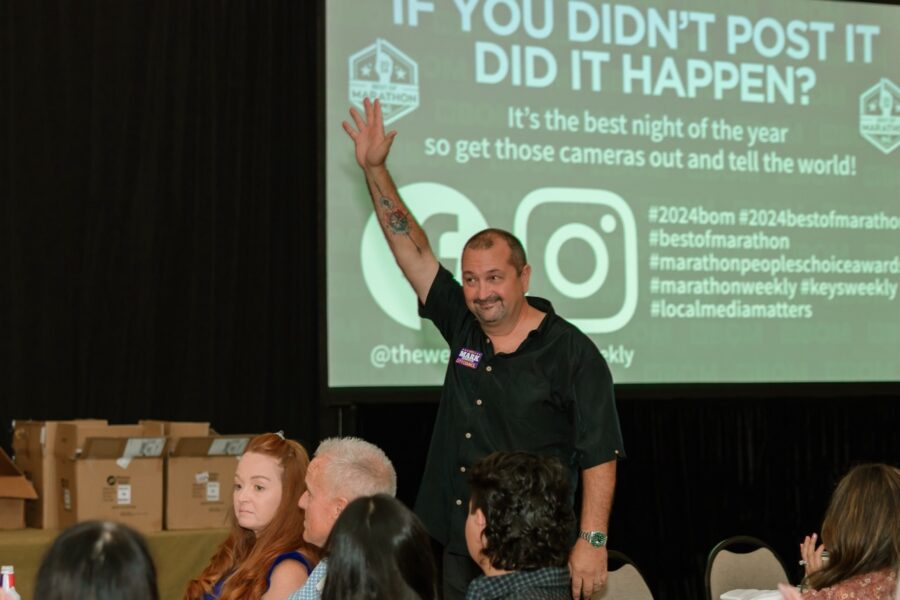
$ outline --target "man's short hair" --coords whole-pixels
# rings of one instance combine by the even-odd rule
[[[496,228],[489,228],[481,231],[472,236],[465,244],[464,249],[469,249],[482,250],[492,248],[497,239],[502,239],[507,243],[511,251],[510,262],[516,270],[517,274],[520,274],[527,263],[525,251],[523,246],[519,240],[514,235],[507,231]]]
[[[341,495],[350,500],[363,496],[370,496],[381,493],[395,496],[397,481],[395,469],[385,453],[375,445],[356,437],[326,438],[319,445],[313,457],[323,459],[323,474],[329,488],[334,495]]]
[[[485,543],[482,551],[494,568],[504,570],[533,570],[546,567],[566,567],[574,538],[575,516],[571,501],[569,474],[559,461],[554,458],[519,452],[496,452],[477,462],[470,471],[469,482],[471,497],[470,510],[473,514],[478,508],[484,513],[486,522],[484,533]]]

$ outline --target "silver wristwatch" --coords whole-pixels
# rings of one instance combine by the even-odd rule
[[[579,531],[579,537],[590,543],[593,547],[598,548],[605,546],[607,544],[608,538],[606,533],[599,531]]]

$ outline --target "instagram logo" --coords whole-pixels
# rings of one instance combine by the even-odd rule
[[[542,188],[528,194],[517,209],[514,224],[514,232],[524,245],[533,269],[530,292],[550,299],[557,311],[585,333],[606,333],[621,329],[631,320],[637,305],[638,274],[636,225],[632,211],[620,196],[605,190],[569,188]]]
[[[423,182],[404,186],[398,191],[407,207],[427,233],[433,250],[439,261],[445,265],[455,264],[454,274],[461,281],[461,270],[460,259],[464,245],[471,236],[487,227],[484,217],[475,204],[459,191],[442,184]],[[364,227],[360,251],[363,278],[376,304],[397,323],[414,330],[420,330],[422,326],[415,293],[397,265],[374,213]]]

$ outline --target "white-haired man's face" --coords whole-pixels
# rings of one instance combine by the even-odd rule
[[[328,461],[328,457],[314,457],[310,463],[305,479],[306,489],[298,503],[299,507],[305,511],[304,518],[304,541],[319,547],[323,547],[339,515],[350,501],[334,493],[325,476],[324,471]]]

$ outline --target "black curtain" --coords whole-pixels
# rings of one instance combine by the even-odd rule
[[[4,418],[99,416],[121,423],[141,418],[203,419],[229,432],[282,429],[304,441],[315,439],[318,395],[317,176],[316,3],[287,2],[94,1],[3,2],[0,14],[2,197],[2,394],[0,410]]]
[[[418,486],[435,411],[436,391],[327,392],[321,388],[323,315],[320,224],[323,217],[320,151],[322,124],[319,56],[320,2],[297,0],[194,2],[182,0],[92,1],[0,0],[0,391],[0,443],[8,449],[11,418],[105,417],[116,423],[152,418],[211,421],[222,433],[282,430],[312,447],[325,434],[356,433],[384,447],[398,468],[401,498],[411,504]],[[801,536],[817,530],[836,479],[852,465],[864,461],[900,462],[900,393],[895,385],[696,389],[664,386],[618,389],[619,409],[629,458],[621,463],[611,529],[612,545],[638,561],[659,600],[701,598],[706,554],[716,542],[730,535],[749,534],[765,538],[794,566]],[[334,415],[322,402],[367,402]]]

